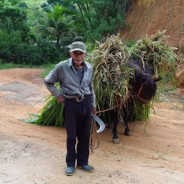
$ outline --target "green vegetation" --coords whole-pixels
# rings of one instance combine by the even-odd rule
[[[8,63],[3,63],[1,60],[0,63],[0,69],[14,68],[34,68],[39,66],[35,66],[31,64],[29,65],[30,64],[26,65],[22,64]]]
[[[124,44],[123,43],[119,36],[112,35],[111,37],[106,39],[107,40],[103,43],[99,44],[98,48],[95,49],[91,55],[91,59],[93,63],[94,67],[94,85],[99,109],[111,108],[125,101],[129,96],[128,83],[130,75],[133,75],[133,69],[131,69],[128,65],[128,61],[131,56],[131,54],[128,49],[126,45]]]
[[[176,84],[175,77],[174,77],[176,70],[176,61],[178,60],[178,56],[175,52],[176,48],[169,46],[166,42],[168,38],[165,34],[165,31],[159,31],[153,35],[149,36],[145,36],[144,38],[139,40],[131,47],[130,48],[132,53],[132,57],[140,57],[143,63],[143,66],[146,61],[150,66],[151,71],[155,74],[156,78],[158,76],[162,77],[162,80],[166,83]]]
[[[64,122],[62,112],[63,114],[63,104],[58,104],[56,98],[51,95],[49,95],[46,99],[46,104],[41,110],[40,114],[31,114],[31,118],[29,122],[32,121],[32,123],[34,123],[38,125],[49,126],[57,126],[61,127],[64,126]]]
[[[68,50],[67,46],[75,40],[81,40],[92,46],[88,48],[93,49],[95,41],[100,40],[107,35],[116,33],[118,29],[126,24],[124,19],[127,11],[130,6],[130,0],[125,1],[121,0],[116,1],[106,0],[95,1],[87,0],[41,0],[37,1],[29,0],[0,0],[0,60],[4,63],[10,63],[39,65],[58,62],[60,60],[67,57]],[[101,24],[98,24],[100,20]]]

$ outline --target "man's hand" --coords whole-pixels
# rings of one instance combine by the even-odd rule
[[[57,98],[58,103],[60,104],[64,102],[65,100],[65,98],[61,95],[60,94]]]
[[[96,114],[96,108],[94,107],[93,106],[91,114],[94,115]]]

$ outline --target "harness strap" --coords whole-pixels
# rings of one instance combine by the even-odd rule
[[[98,111],[95,113],[100,113],[109,111],[116,108],[117,107],[121,106],[124,102],[122,102],[117,105],[111,108],[103,110]]]
[[[143,87],[145,83],[144,84],[143,83],[139,89],[137,96],[139,96],[141,94]]]

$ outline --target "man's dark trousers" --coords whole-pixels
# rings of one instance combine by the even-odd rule
[[[64,111],[64,120],[66,128],[67,134],[67,149],[66,162],[68,167],[74,167],[75,165],[75,161],[77,158],[77,165],[82,166],[88,164],[89,152],[89,142],[91,127],[91,112],[92,108],[91,103],[91,97],[89,97],[80,102],[78,102],[74,99],[67,99],[65,100]],[[77,149],[76,146],[76,141],[78,141],[77,144]]]

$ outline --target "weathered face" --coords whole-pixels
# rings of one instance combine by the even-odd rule
[[[86,55],[86,53],[79,51],[72,51],[74,52],[70,52],[70,56],[71,56],[73,60],[75,65],[78,66],[80,66],[83,62]]]

